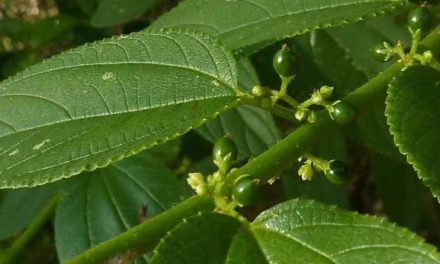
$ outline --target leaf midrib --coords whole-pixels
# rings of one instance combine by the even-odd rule
[[[232,95],[227,95],[229,96],[224,96],[212,97],[194,100],[180,102],[176,104],[156,105],[152,107],[134,111],[116,112],[109,114],[107,113],[99,115],[95,115],[83,117],[72,119],[66,119],[59,122],[55,122],[46,124],[39,126],[13,131],[12,133],[0,135],[0,139],[4,137],[12,135],[23,132],[27,132],[38,129],[42,129],[46,127],[56,125],[60,125],[64,123],[75,122],[90,119],[106,117],[110,116],[114,117],[118,115],[123,115],[138,114],[147,111],[153,111],[161,109],[168,107],[183,105],[184,104],[195,103],[221,98],[226,98],[231,97],[231,99],[235,98],[227,107],[228,107],[239,101],[239,100]]]
[[[87,155],[79,157],[66,161],[41,168],[27,172],[28,173],[33,173],[41,171],[50,169],[56,167],[58,167],[64,164],[77,160],[81,160],[93,155],[97,155],[111,150],[111,149],[115,149],[120,147],[124,145],[122,144],[123,145],[112,146],[111,148],[107,148],[100,151],[98,151],[90,155]],[[66,141],[65,141],[58,143],[50,148],[49,149],[45,149],[41,152],[22,160],[8,168],[5,170],[9,170],[14,167],[28,161],[28,160],[33,158],[41,154],[41,153],[49,151],[55,147],[62,144],[66,143]],[[142,139],[146,137],[147,136],[143,136],[138,138],[128,142],[143,140]],[[3,154],[15,147],[17,147],[17,144],[11,147],[3,152],[1,153]],[[79,136],[82,136],[90,131],[90,129],[85,131],[81,134]],[[158,143],[152,142],[146,145],[148,145],[148,146],[157,144]],[[69,141],[77,137],[79,137],[77,136],[70,138]],[[187,128],[191,128],[193,124],[190,124],[192,125]],[[4,173],[0,170],[0,174]],[[42,128],[40,127],[38,128],[33,128],[36,129]],[[20,174],[16,176],[19,176],[23,174]],[[234,103],[233,101],[231,104]],[[33,137],[34,135],[30,136]]]
[[[135,179],[135,177],[128,171],[124,169],[121,166],[114,164],[112,166],[123,174],[127,176],[127,179],[131,180],[136,186],[145,192],[145,194],[151,198],[161,210],[165,211],[167,208],[164,204],[160,202],[160,199],[155,196],[148,188]]]
[[[192,71],[214,79],[218,81],[225,86],[230,88],[233,92],[233,84],[229,84],[219,76],[209,74],[204,72],[199,69],[188,66],[175,65],[171,64],[164,63],[144,62],[123,62],[111,63],[107,62],[103,63],[82,64],[70,66],[66,66],[58,68],[55,68],[43,71],[40,71],[26,75],[26,71],[21,74],[14,76],[10,80],[5,80],[4,85],[0,86],[0,90],[7,91],[7,88],[15,83],[26,79],[32,77],[62,70],[72,69],[85,67],[106,66],[112,66],[135,65],[162,66]],[[233,81],[235,76],[230,76]],[[32,72],[32,68],[28,70]],[[2,94],[0,91],[0,95]]]
[[[316,253],[318,255],[323,257],[331,262],[332,263],[336,264],[340,263],[338,262],[330,256],[326,254],[326,253],[319,250],[299,239],[295,237],[288,236],[285,234],[281,232],[277,232],[277,231],[254,225],[253,227],[252,225],[252,230],[258,230],[262,232],[266,232],[276,234],[276,235],[284,237],[291,241],[295,242],[301,246],[311,251]],[[256,238],[257,244],[260,244],[258,240]]]

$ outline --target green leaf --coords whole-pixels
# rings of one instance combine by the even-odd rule
[[[391,10],[407,2],[400,0],[305,0],[294,1],[274,0],[254,0],[250,1],[244,0],[231,1],[217,0],[187,0],[167,14],[161,17],[154,23],[152,27],[167,27],[192,28],[218,37],[230,49],[242,55],[250,54],[267,45],[282,39],[300,34],[316,29],[339,25],[360,20],[365,17]]]
[[[250,156],[259,154],[274,144],[279,139],[278,134],[272,115],[264,110],[250,106],[239,106],[220,115],[215,119],[209,122],[197,130],[200,133],[208,140],[215,143],[218,139],[226,134],[230,134],[232,138],[237,145],[241,158],[245,158]],[[254,67],[248,59],[241,59],[238,64],[239,82],[239,86],[247,91],[251,91],[252,87],[260,83]]]
[[[251,106],[239,106],[220,115],[215,119],[207,123],[196,131],[200,133],[211,142],[215,142],[226,134],[230,134],[238,149],[239,153],[242,158],[260,154],[271,146],[276,143],[279,138],[277,129],[275,123],[271,114],[259,108]],[[250,92],[253,86],[259,84],[258,76],[249,60],[243,58],[238,65],[239,81],[239,86]]]
[[[379,218],[364,216],[338,209],[334,207],[310,201],[293,200],[278,205],[260,214],[251,226],[252,232],[268,262],[273,263],[352,263],[440,263],[440,258],[434,247],[426,244],[418,237],[404,229],[388,223]]]
[[[29,188],[10,190],[5,190],[0,200],[0,240],[2,240],[17,234],[23,229],[28,226],[37,215],[47,204],[56,193],[65,189],[67,182],[65,181],[60,181],[55,183],[33,188]]]
[[[98,7],[93,16],[91,20],[91,24],[96,27],[105,27],[112,26],[124,23],[138,18],[144,13],[162,0],[132,0],[128,4],[126,0],[100,0]]]
[[[350,264],[355,263],[440,263],[440,257],[434,247],[423,243],[422,239],[404,229],[388,223],[379,218],[360,215],[308,200],[293,200],[278,205],[260,214],[253,223],[246,225],[231,217],[214,213],[198,215],[185,220],[164,237],[155,250],[155,254],[152,260],[152,264],[170,263],[185,264],[218,264],[222,263],[230,264],[288,263],[292,264],[315,263],[313,264],[328,263]]]
[[[64,261],[90,248],[119,234],[140,223],[143,215],[139,213],[145,210],[146,218],[152,217],[188,197],[190,192],[183,183],[179,181],[165,166],[144,152],[138,155],[111,165],[106,168],[87,173],[75,178],[76,183],[60,203],[57,208],[55,222],[55,236],[58,255],[60,260]]]
[[[260,246],[255,239],[253,234],[250,229],[242,228],[238,232],[234,238],[230,246],[230,250],[228,252],[225,263],[230,264],[267,264],[268,262],[264,252],[261,251]]]
[[[408,161],[414,168],[417,171],[418,175],[431,190],[434,196],[440,200],[440,163],[438,162],[440,158],[440,144],[437,137],[440,133],[440,122],[439,124],[440,106],[439,102],[440,94],[440,72],[432,68],[424,66],[416,66],[400,73],[390,84],[386,104],[386,114],[391,133],[394,137],[394,142],[398,146],[401,153],[405,155]]]
[[[235,61],[230,53],[217,44],[212,38],[202,34],[168,30],[142,32],[98,42],[69,51],[38,64],[0,84],[0,187],[34,186],[77,174],[86,169],[90,170],[108,165],[111,161],[115,161],[176,137],[212,118],[236,102],[235,91],[237,84]]]
[[[213,264],[225,263],[224,260],[236,232],[241,227],[241,223],[236,219],[229,216],[215,213],[206,213],[188,218],[178,225],[163,238],[154,251],[150,264],[166,263],[181,264],[188,263]]]

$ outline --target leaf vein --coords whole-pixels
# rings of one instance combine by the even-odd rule
[[[159,199],[147,188],[143,185],[136,179],[132,176],[130,172],[129,172],[123,168],[115,164],[112,166],[114,167],[120,171],[125,175],[134,183],[139,187],[156,203],[162,210],[166,210],[168,208],[162,203],[161,203]]]

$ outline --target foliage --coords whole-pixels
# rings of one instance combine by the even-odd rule
[[[0,2],[0,143],[0,263],[53,263],[55,257],[62,263],[299,263],[439,263],[440,227],[439,103],[440,93],[440,7],[437,2],[411,3],[404,0],[234,0],[183,0],[177,4],[172,0],[150,0],[136,1],[106,0],[42,1],[33,4],[10,1]],[[37,237],[45,241],[38,247],[32,242]]]

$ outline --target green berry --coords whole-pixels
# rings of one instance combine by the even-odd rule
[[[329,181],[335,184],[342,184],[348,182],[349,178],[348,172],[348,168],[346,163],[342,161],[338,160],[330,160],[329,163],[329,168],[326,172],[325,170],[325,175]]]
[[[329,110],[330,116],[333,120],[335,120],[338,124],[343,125],[350,123],[354,119],[356,115],[355,111],[351,105],[346,102],[338,100],[339,101],[336,101],[331,105]]]
[[[294,67],[295,57],[293,53],[286,44],[284,45],[283,45],[281,49],[276,52],[273,58],[273,66],[275,70],[280,76],[285,77],[290,77],[294,75]]]
[[[408,26],[414,31],[418,29],[425,31],[430,28],[433,18],[431,14],[427,8],[423,7],[419,7],[409,13],[408,18]]]
[[[230,160],[234,162],[237,158],[238,153],[236,145],[231,139],[228,135],[226,135],[218,140],[214,145],[213,152],[213,156],[214,160],[220,161],[224,160],[227,155],[230,154]]]
[[[255,204],[260,201],[263,195],[262,186],[259,184],[260,180],[250,176],[246,176],[241,178],[234,184],[233,193],[233,197],[239,204],[243,206],[247,206]]]
[[[379,62],[386,62],[390,60],[391,58],[388,53],[386,47],[391,45],[390,43],[383,41],[384,42],[380,42],[374,46],[371,50],[371,54],[374,59]]]

